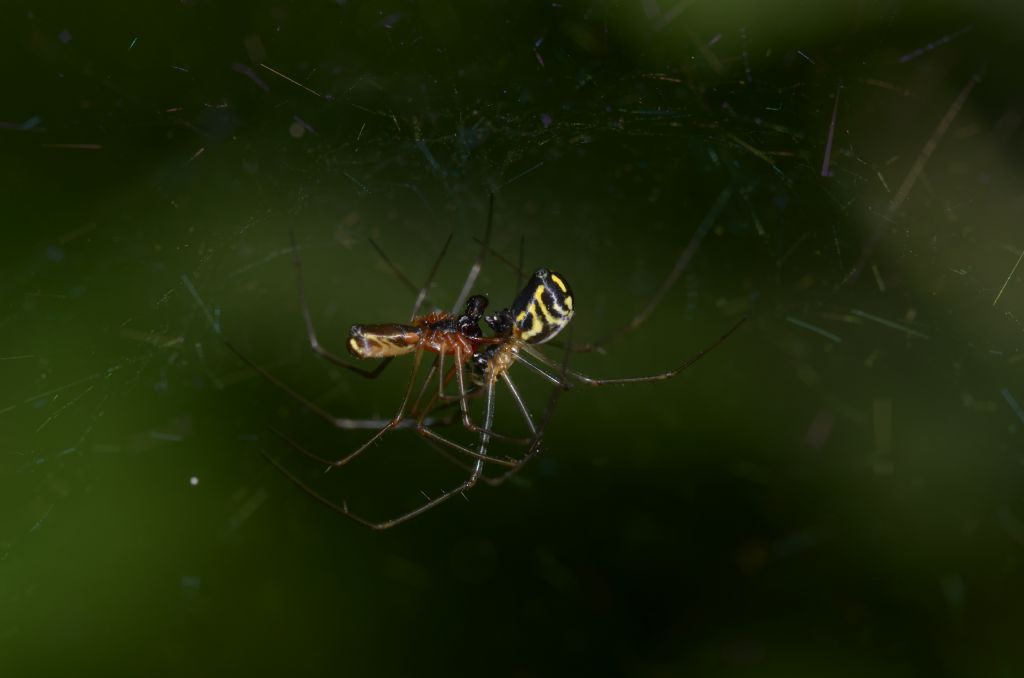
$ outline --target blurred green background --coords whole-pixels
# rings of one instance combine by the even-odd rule
[[[4,222],[0,266],[0,660],[5,675],[203,675],[293,673],[313,675],[950,676],[1024,675],[1023,347],[1022,133],[1021,10],[1012,4],[880,2],[280,2],[182,3],[6,3],[0,143]],[[490,192],[496,193],[494,251],[563,272],[577,293],[572,341],[580,344],[615,331],[646,305],[675,265],[686,267],[650,320],[602,354],[573,355],[571,366],[598,377],[660,372],[695,353],[745,314],[751,320],[721,348],[672,382],[566,393],[548,425],[546,453],[503,489],[480,488],[388,533],[373,533],[318,505],[260,456],[266,451],[326,495],[383,519],[459,481],[461,474],[409,433],[394,433],[351,467],[326,475],[269,432],[272,425],[312,450],[340,457],[366,434],[334,431],[248,369],[222,345],[225,340],[340,416],[389,416],[397,406],[408,364],[371,384],[332,369],[307,349],[289,256],[289,227],[303,250],[311,308],[325,342],[340,351],[350,323],[404,320],[413,299],[368,244],[372,237],[412,280],[422,281],[448,233],[455,236],[430,297],[450,305],[479,246]],[[511,302],[516,276],[493,255],[476,285],[497,305]],[[535,413],[543,410],[549,389],[521,367],[513,371]],[[498,401],[498,428],[519,424],[511,402]]]

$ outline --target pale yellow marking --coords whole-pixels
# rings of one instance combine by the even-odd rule
[[[573,310],[573,297],[571,296],[566,296],[564,299],[565,304],[567,308],[571,311]]]
[[[550,275],[550,279],[557,284],[564,294],[568,292],[566,284],[555,274]]]
[[[560,324],[564,324],[568,322],[572,315],[572,310],[562,306],[559,299],[552,294],[554,302],[554,312],[558,315]]]
[[[534,304],[531,303],[527,310],[532,322],[531,323],[531,327],[521,335],[522,340],[527,340],[541,333],[544,328],[543,324],[533,308]]]
[[[356,338],[350,338],[349,343],[352,350],[357,354],[361,352],[359,343]]]
[[[557,324],[557,320],[551,313],[543,301],[542,294],[543,296],[544,286],[538,286],[534,295],[534,306],[539,307],[547,322],[551,324]]]

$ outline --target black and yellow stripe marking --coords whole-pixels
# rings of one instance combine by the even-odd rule
[[[572,318],[574,313],[574,301],[572,292],[565,280],[560,274],[541,268],[534,273],[511,306],[511,311],[521,339],[529,343],[538,344],[548,341],[560,332]]]

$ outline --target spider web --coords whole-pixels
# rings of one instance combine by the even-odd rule
[[[414,283],[423,280],[447,235],[455,234],[429,298],[446,307],[457,295],[484,228],[489,193],[497,195],[493,250],[476,285],[499,307],[514,297],[517,277],[498,257],[515,261],[524,242],[526,269],[550,265],[570,279],[578,300],[574,342],[612,338],[605,353],[573,354],[572,367],[598,377],[654,373],[681,362],[745,314],[748,327],[690,375],[662,386],[566,394],[547,432],[550,449],[517,489],[485,493],[429,522],[442,540],[470,521],[521,542],[519,506],[530,524],[590,505],[595,526],[637,521],[637,534],[669,535],[668,514],[708,544],[718,539],[682,514],[730,515],[738,568],[753,573],[800,553],[825,551],[884,579],[906,566],[876,554],[915,536],[908,567],[931,568],[926,589],[951,616],[964,614],[964,590],[997,591],[1000,580],[979,575],[990,557],[1010,560],[1024,538],[1017,478],[1024,395],[1020,381],[1024,244],[1018,233],[1022,109],[1010,20],[982,9],[846,2],[830,8],[643,0],[637,3],[517,5],[454,10],[355,3],[256,3],[245,8],[189,2],[152,10],[122,8],[107,26],[87,7],[22,10],[10,23],[20,40],[0,118],[8,230],[3,250],[0,430],[4,433],[0,522],[0,607],[52,609],[66,551],[104,553],[74,582],[103,582],[106,564],[125,558],[179,583],[176,601],[190,606],[210,571],[197,552],[257,538],[261,530],[338,530],[305,496],[286,485],[257,453],[269,451],[340,498],[352,494],[378,512],[435,492],[461,474],[408,435],[384,441],[356,476],[324,475],[267,432],[270,423],[319,452],[351,449],[359,438],[335,432],[244,367],[222,346],[225,337],[317,403],[348,416],[390,416],[405,382],[404,367],[369,385],[316,361],[304,340],[287,235],[293,227],[303,252],[311,307],[324,341],[339,353],[349,324],[403,320],[413,299],[368,243],[372,237]],[[579,554],[538,547],[522,566],[556,588],[578,586]],[[26,614],[0,625],[0,638],[23,641],[41,626]],[[195,537],[167,537],[180,552],[163,571],[157,538],[191,525]],[[547,388],[523,376],[528,403],[539,409]],[[921,648],[947,627],[927,624],[910,645]],[[415,582],[417,569],[396,567],[394,579]],[[512,403],[502,400],[498,417],[515,421]],[[124,545],[135,540],[152,548],[142,557]],[[719,481],[729,501],[706,498]],[[645,319],[635,332],[617,333],[638,316]]]

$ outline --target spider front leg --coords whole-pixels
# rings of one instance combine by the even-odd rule
[[[735,324],[730,329],[711,344],[673,369],[658,374],[636,377],[597,379],[566,368],[562,374],[581,383],[596,387],[610,385],[617,385],[667,380],[673,378],[687,369],[716,348],[737,331],[747,318],[743,317]],[[523,349],[528,355],[549,367],[557,369],[557,364],[534,347],[524,343]],[[524,364],[536,368],[524,360]]]

